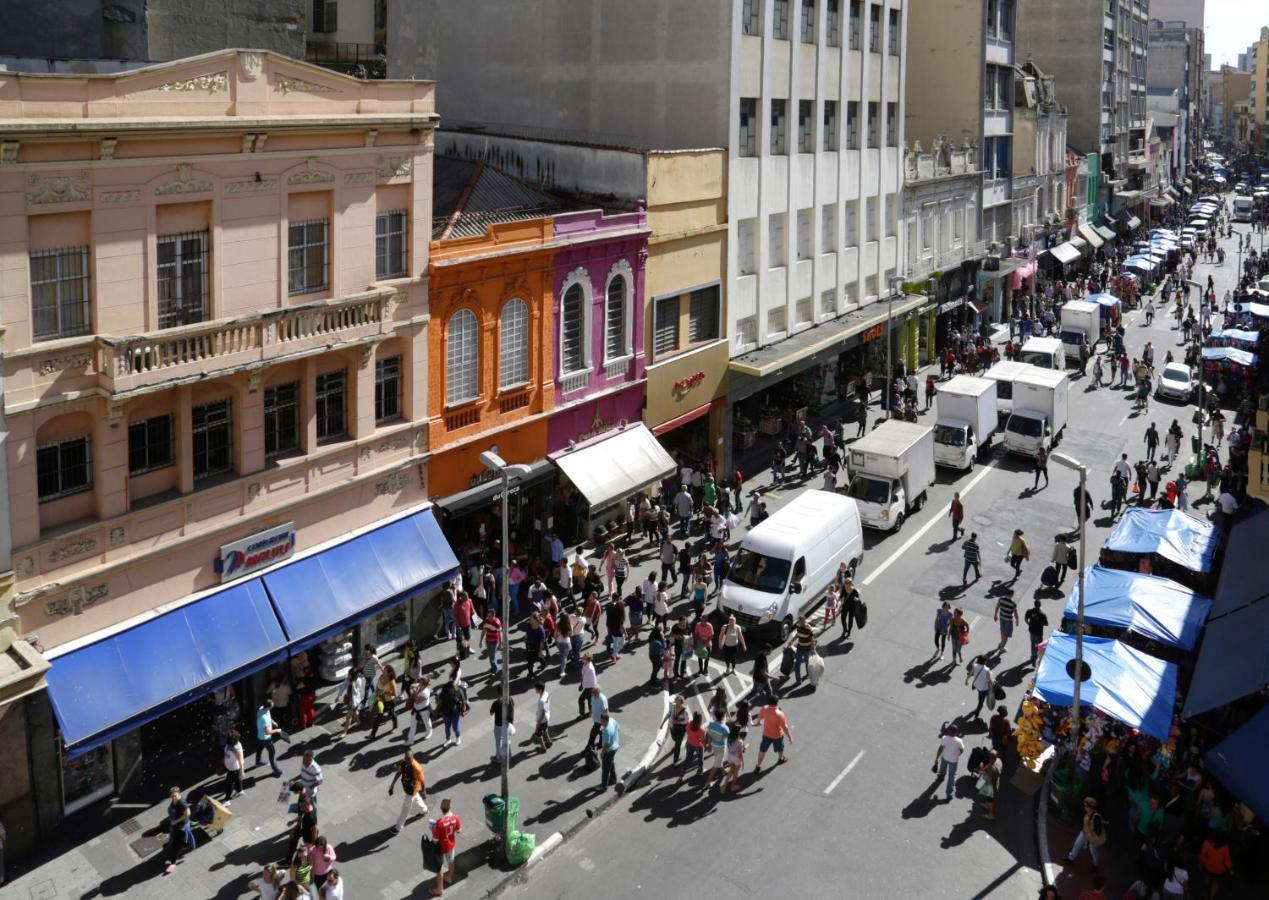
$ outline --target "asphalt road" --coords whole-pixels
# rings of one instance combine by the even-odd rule
[[[964,608],[971,623],[969,653],[986,652],[997,645],[993,591],[1011,572],[1002,557],[1013,528],[1024,528],[1033,553],[1014,589],[1022,612],[1039,595],[1051,623],[1058,622],[1066,598],[1039,589],[1054,533],[1073,529],[1076,473],[1050,463],[1050,484],[1034,491],[1030,461],[997,453],[990,462],[960,476],[941,469],[926,507],[895,534],[865,533],[868,549],[857,579],[870,610],[869,624],[847,641],[836,628],[823,638],[827,672],[818,692],[792,691],[784,705],[795,735],[789,764],[742,776],[740,793],[721,801],[661,763],[619,806],[568,840],[507,896],[574,898],[605,896],[761,896],[917,898],[1033,898],[1040,884],[1034,822],[1036,799],[1011,787],[1001,794],[994,824],[973,812],[971,780],[962,767],[957,799],[943,804],[930,771],[940,724],[970,711],[975,697],[958,667],[932,661],[932,620],[942,597]],[[1191,408],[1152,399],[1148,414],[1134,413],[1128,390],[1091,389],[1091,379],[1073,374],[1070,421],[1057,449],[1087,464],[1096,513],[1088,531],[1088,558],[1094,560],[1113,522],[1101,505],[1109,496],[1109,470],[1122,451],[1143,459],[1145,428],[1153,420],[1162,434],[1176,417],[1189,436]],[[983,552],[983,579],[966,590],[960,589],[961,551],[951,539],[946,507],[956,489],[963,495],[968,529],[978,533]],[[1156,348],[1157,367],[1170,347],[1180,357],[1180,333],[1165,314],[1148,327],[1137,309],[1126,314],[1128,352],[1137,356],[1148,339]],[[1031,675],[1022,625],[996,668],[1012,711]],[[1199,265],[1195,279],[1215,275],[1218,299],[1233,282],[1236,254],[1228,251],[1225,266]],[[986,742],[984,724],[969,727],[968,746]],[[767,494],[772,511],[796,493],[785,490]],[[727,678],[728,693],[746,688],[742,678]],[[715,685],[701,681],[695,689],[706,697]]]

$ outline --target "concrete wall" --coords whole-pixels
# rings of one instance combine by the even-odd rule
[[[1017,7],[1016,58],[1024,59],[1029,52],[1038,67],[1054,78],[1063,103],[1069,109],[1068,142],[1082,153],[1099,153],[1101,146],[1101,95],[1103,6],[1099,3],[1070,3],[1065,0],[1026,0]]]
[[[296,58],[304,58],[305,0],[145,0],[149,58],[156,61],[173,60],[227,48],[269,49]]]
[[[1180,89],[1188,92],[1187,69],[1188,44],[1182,37],[1152,35],[1149,53],[1147,57],[1147,88],[1163,87]]]
[[[436,80],[438,73],[438,47],[437,8],[441,0],[389,0],[387,7],[387,76],[392,79],[411,79]]]
[[[21,56],[54,57],[64,56],[98,58],[105,55],[101,0],[47,0],[37,3],[9,2],[0,3],[0,54]]]
[[[1188,27],[1202,29],[1205,24],[1205,0],[1150,0],[1149,5],[1150,18],[1167,21],[1184,21]]]
[[[438,45],[439,112],[450,124],[478,124],[520,134],[662,149],[724,146],[727,142],[730,29],[732,3],[718,0],[683,3],[678,0],[646,0],[637,4],[616,0],[438,0],[435,21]]]
[[[918,140],[927,151],[940,133],[958,145],[966,139],[979,143],[982,130],[984,13],[982,0],[918,0],[911,3],[908,17],[905,137],[910,147]]]

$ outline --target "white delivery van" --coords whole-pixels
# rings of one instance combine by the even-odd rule
[[[1253,197],[1238,196],[1234,199],[1232,221],[1242,223],[1251,222],[1255,211],[1255,201]]]
[[[1091,355],[1100,336],[1101,308],[1099,303],[1082,300],[1076,300],[1065,303],[1061,309],[1060,337],[1067,359],[1079,360],[1081,344],[1087,343]]]
[[[720,606],[724,613],[736,614],[737,622],[747,629],[779,630],[780,639],[786,640],[798,616],[818,599],[833,579],[843,561],[853,574],[864,552],[860,515],[855,501],[839,493],[808,489],[748,532],[732,560],[727,577],[721,587]]]
[[[990,367],[982,373],[982,377],[993,380],[997,383],[996,398],[998,421],[998,427],[1002,427],[1012,410],[1012,386],[1015,379],[1025,373],[1032,371],[1036,367],[1016,361],[1002,361]]]
[[[993,433],[997,427],[996,391],[997,383],[990,379],[962,375],[954,377],[939,387],[936,396],[937,417],[934,428],[934,463],[961,469],[969,469],[982,449],[990,446]]]
[[[1065,368],[1065,353],[1062,340],[1058,338],[1042,337],[1033,337],[1024,342],[1017,359],[1021,362],[1047,369],[1060,371]]]
[[[923,505],[927,491],[934,482],[934,450],[933,429],[928,426],[888,419],[864,437],[851,444],[849,450],[849,468],[853,475],[848,493],[858,504],[860,518],[866,526],[882,530],[897,530],[908,516]]]
[[[1047,451],[1058,442],[1068,418],[1070,378],[1067,373],[1048,370],[1037,370],[1019,377],[1014,383],[1013,411],[1005,425],[1004,442],[1007,451],[1035,457],[1042,446]]]

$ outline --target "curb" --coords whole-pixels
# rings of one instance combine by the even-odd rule
[[[1046,769],[1045,778],[1039,794],[1039,810],[1037,816],[1037,832],[1038,854],[1043,882],[1045,886],[1054,886],[1059,871],[1051,860],[1048,838],[1048,812],[1050,785],[1055,767],[1051,760]]]
[[[639,764],[627,772],[619,786],[618,794],[623,795],[631,789],[644,776],[659,754],[668,735],[671,711],[670,691],[663,691],[663,713],[661,723],[656,736],[645,752]]]

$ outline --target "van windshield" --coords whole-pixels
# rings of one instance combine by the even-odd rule
[[[736,554],[728,573],[728,580],[742,587],[773,593],[782,593],[788,580],[790,568],[790,561],[764,555],[742,547]]]
[[[1042,429],[1043,425],[1041,420],[1033,418],[1015,415],[1011,416],[1007,424],[1007,430],[1016,434],[1031,437],[1040,437],[1042,433]]]
[[[1080,345],[1084,340],[1085,336],[1083,332],[1074,330],[1063,330],[1061,333],[1061,339],[1064,344],[1075,345]]]
[[[1052,356],[1048,353],[1033,350],[1025,352],[1020,355],[1019,360],[1021,362],[1039,366],[1043,368],[1052,366]]]
[[[1012,382],[1005,380],[996,380],[997,390],[997,396],[998,400],[1011,400],[1012,396]]]
[[[851,481],[849,492],[849,496],[859,501],[880,504],[888,504],[890,497],[890,485],[888,481],[862,476],[858,476]]]
[[[964,447],[966,444],[965,438],[966,434],[966,430],[963,426],[935,425],[934,437],[935,443],[956,447]]]

